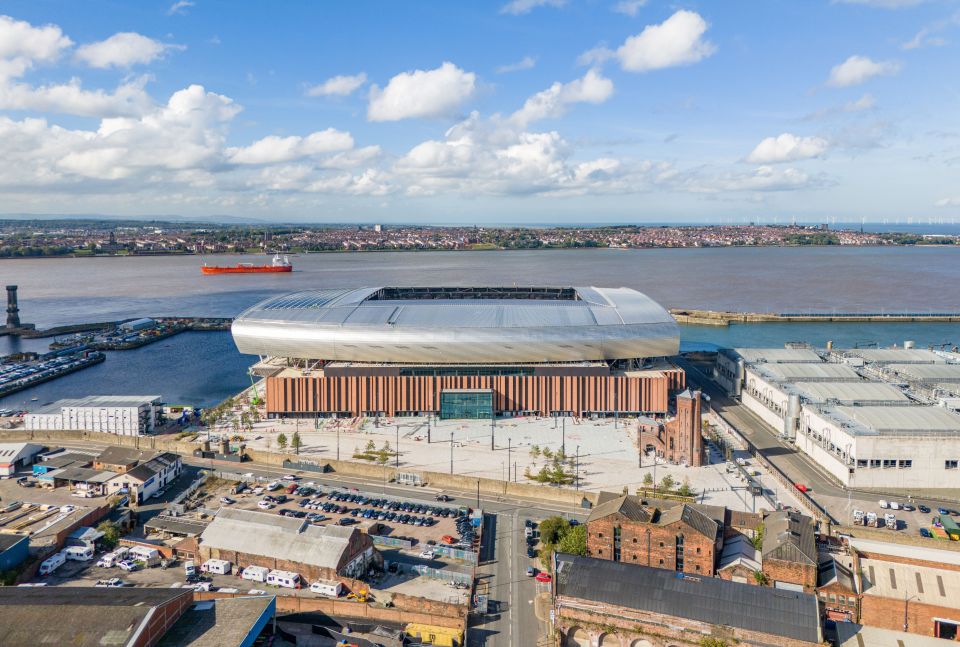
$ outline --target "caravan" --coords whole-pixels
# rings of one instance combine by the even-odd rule
[[[94,555],[94,551],[93,547],[87,546],[73,546],[66,548],[63,552],[66,559],[77,561],[88,561],[92,559]]]
[[[285,588],[301,588],[300,576],[297,573],[277,570],[273,570],[268,573],[266,583],[272,585]]]
[[[271,572],[269,568],[257,566],[249,566],[243,570],[241,575],[242,579],[259,582],[266,582],[268,574]]]
[[[338,581],[328,581],[323,580],[312,583],[310,587],[310,592],[332,598],[337,598],[341,596],[343,592],[343,584]]]
[[[66,559],[65,555],[61,552],[58,552],[46,560],[41,563],[39,570],[39,575],[44,576],[52,573],[65,563]]]
[[[232,564],[230,561],[219,559],[210,559],[201,565],[201,572],[213,574],[225,575],[231,573]]]
[[[134,546],[129,549],[128,559],[138,562],[142,562],[146,567],[151,567],[159,565],[160,561],[160,554],[158,549],[141,546]]]

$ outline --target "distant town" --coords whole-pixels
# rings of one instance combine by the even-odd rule
[[[854,229],[834,229],[825,225],[727,225],[560,227],[423,226],[407,225],[231,225],[153,221],[72,220],[0,220],[0,257],[249,253],[424,250],[488,250],[554,248],[618,248],[622,249],[757,246],[843,245],[848,246],[939,244],[957,244],[958,236],[866,232]]]

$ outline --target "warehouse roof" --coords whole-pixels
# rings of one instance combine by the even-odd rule
[[[886,370],[895,372],[903,378],[912,381],[932,382],[951,381],[960,381],[960,364],[890,364],[884,367]]]
[[[926,406],[838,406],[823,410],[830,416],[847,425],[853,433],[861,435],[877,434],[946,435],[960,434],[960,416],[940,407]]]
[[[849,622],[836,622],[836,630],[839,647],[943,647],[944,639],[928,636],[861,625]]]
[[[915,560],[926,561],[939,564],[951,564],[960,567],[960,550],[947,550],[925,546],[920,546],[888,542],[856,537],[850,537],[847,541],[851,547],[860,552],[878,555],[885,555]],[[946,541],[943,545],[955,546]]]
[[[851,571],[845,566],[841,564],[834,559],[830,559],[818,566],[817,587],[821,588],[832,584],[836,584],[850,591],[857,592],[857,588],[856,581]]]
[[[43,446],[38,444],[26,443],[0,443],[0,464],[11,464],[22,460],[31,458],[38,453],[43,450]]]
[[[259,634],[263,627],[275,613],[276,600],[275,596],[253,596],[251,597],[225,598],[196,602],[170,629],[158,643],[156,647],[220,647],[226,645],[239,645],[250,644]]]
[[[887,383],[862,381],[863,382],[796,382],[792,384],[802,397],[813,403],[822,403],[830,401],[846,404],[861,403],[897,403],[908,404],[912,401],[898,388]]]
[[[101,463],[115,465],[127,465],[149,460],[158,455],[159,452],[146,449],[142,450],[115,446],[105,448],[97,457],[96,461]]]
[[[148,531],[166,533],[186,537],[195,537],[201,534],[208,526],[210,522],[203,520],[193,518],[179,517],[163,514],[159,514],[153,518],[144,525],[144,529]]]
[[[674,356],[679,348],[679,326],[664,308],[641,292],[626,288],[579,287],[513,287],[373,287],[354,289],[312,290],[270,298],[244,311],[234,321],[230,330],[241,353],[345,361],[380,362],[457,363],[548,362]]]
[[[937,363],[944,363],[945,359],[932,351],[924,349],[913,349],[893,348],[891,349],[855,349],[840,351],[847,356],[862,358],[865,362],[882,364],[887,363],[932,364]]]
[[[30,540],[28,535],[0,533],[0,554],[23,541]]]
[[[160,588],[29,587],[0,587],[0,616],[4,621],[0,623],[0,645],[68,645],[72,647],[102,647],[106,645],[126,645],[154,619],[156,608],[172,602],[179,602],[174,617],[193,602],[191,590]]]
[[[960,610],[960,572],[930,567],[910,565],[897,562],[869,559],[860,559],[862,595],[896,599],[901,601],[908,597],[919,603]]]
[[[599,504],[594,508],[589,516],[588,521],[589,522],[604,518],[613,514],[620,514],[630,520],[642,522],[649,522],[652,517],[651,511],[644,507],[642,498],[630,495],[624,495]]]
[[[48,474],[56,479],[72,482],[105,483],[117,475],[115,472],[81,467],[68,467]]]
[[[805,363],[798,363],[794,364],[767,364],[751,368],[778,381],[828,381],[832,382],[843,381],[862,381],[861,377],[854,369],[847,365],[832,363],[809,364]]]
[[[560,553],[558,557],[556,585],[558,596],[592,601],[718,625],[722,625],[819,644],[821,638],[818,604],[814,596],[805,593],[760,587],[709,577],[684,576],[673,571]]]
[[[316,566],[337,569],[340,565],[355,529],[333,525],[318,526],[299,519],[246,510],[222,509],[200,536],[200,545]]]
[[[778,348],[736,348],[735,352],[748,363],[822,363],[823,361],[819,354],[810,349]]]

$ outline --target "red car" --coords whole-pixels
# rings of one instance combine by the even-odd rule
[[[809,488],[805,485],[801,483],[795,483],[795,488],[799,491],[805,493],[809,491]]]
[[[552,581],[551,576],[545,572],[540,572],[535,576],[535,580],[542,583],[548,583]]]

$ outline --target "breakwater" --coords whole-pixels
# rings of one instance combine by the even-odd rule
[[[815,313],[760,313],[671,308],[670,313],[678,323],[689,325],[727,326],[733,323],[956,323],[960,322],[960,312],[891,312],[857,313],[827,312]]]

